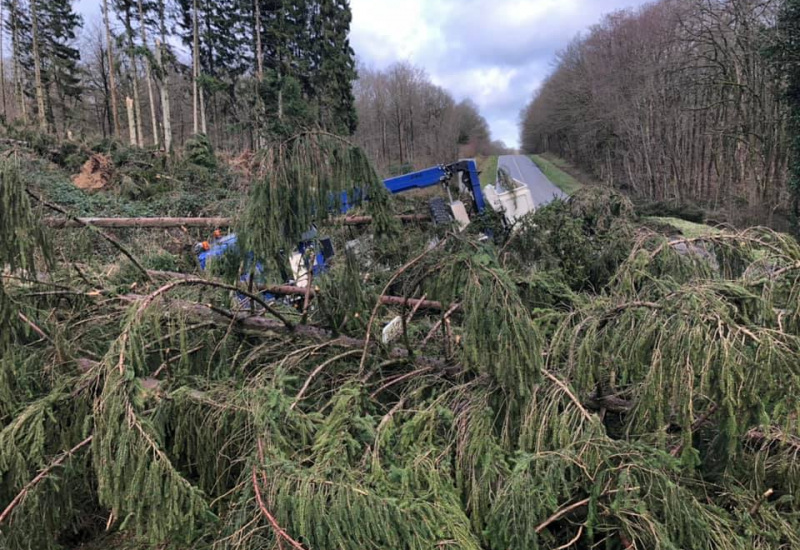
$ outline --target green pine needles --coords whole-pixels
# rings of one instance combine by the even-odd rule
[[[52,263],[47,274],[33,266],[46,264],[36,219],[12,165],[3,174],[3,201],[15,210],[3,223],[2,249],[4,306],[14,322],[0,357],[0,543],[8,549],[287,549],[327,550],[463,548],[501,550],[550,548],[776,550],[800,547],[800,321],[800,246],[794,238],[761,228],[718,231],[690,238],[665,236],[640,223],[627,201],[615,194],[587,190],[537,212],[494,243],[468,232],[418,230],[390,266],[352,252],[336,255],[330,272],[314,280],[314,295],[302,306],[279,299],[260,307],[238,309],[229,286],[204,273],[156,283],[117,268],[113,286],[104,282],[105,264]],[[253,186],[240,231],[259,257],[275,258],[314,223],[324,224],[339,211],[329,207],[344,190],[366,189],[370,200],[365,206],[377,223],[334,236],[379,244],[396,229],[390,198],[371,190],[378,180],[361,153],[338,139],[317,132],[265,150],[266,177]],[[384,338],[383,327],[397,318],[394,339]]]

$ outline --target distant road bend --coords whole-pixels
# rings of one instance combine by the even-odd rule
[[[530,158],[524,155],[504,155],[499,157],[498,162],[498,169],[502,168],[506,170],[512,178],[516,179],[526,184],[530,190],[534,204],[537,208],[546,204],[556,198],[566,199],[568,196],[548,180],[542,172],[534,163]]]

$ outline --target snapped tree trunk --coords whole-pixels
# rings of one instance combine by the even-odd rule
[[[125,16],[125,24],[128,41],[128,54],[132,72],[131,76],[132,84],[135,128],[136,130],[136,143],[131,143],[144,148],[143,128],[140,107],[140,99],[138,85],[138,66],[135,55],[133,37],[133,31],[131,23],[130,12],[126,9]]]
[[[135,121],[135,112],[134,101],[131,97],[126,97],[126,106],[128,122],[129,129],[130,143],[133,147],[137,146],[137,141]]]

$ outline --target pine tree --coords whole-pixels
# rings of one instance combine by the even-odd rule
[[[136,0],[114,0],[114,7],[120,20],[123,22],[124,30],[124,34],[120,38],[124,45],[128,58],[133,97],[133,110],[135,129],[135,133],[131,131],[132,141],[141,147],[144,146],[143,128],[141,110],[139,88],[139,75],[135,41],[136,31],[134,27],[134,12],[138,12],[138,8]]]
[[[106,44],[108,59],[108,85],[110,92],[111,111],[112,113],[114,135],[118,138],[120,137],[121,127],[119,116],[118,100],[115,75],[116,67],[114,60],[112,33],[110,23],[110,16],[108,0],[103,0],[103,17],[105,32]]]
[[[11,39],[13,73],[15,97],[21,120],[27,125],[27,104],[25,96],[25,75],[23,68],[30,55],[30,22],[21,0],[11,0],[8,11],[8,19],[4,22]]]
[[[34,81],[37,111],[37,119],[39,123],[40,130],[47,131],[47,112],[44,81],[42,72],[42,63],[41,30],[38,15],[38,0],[32,0],[30,7],[32,56],[34,71]]]
[[[348,0],[319,0],[319,4],[316,29],[317,33],[314,40],[314,91],[319,108],[319,123],[323,127],[348,136],[355,132],[357,121],[352,85],[357,77],[355,66],[354,52],[350,46],[348,36],[352,16]]]
[[[164,149],[167,154],[170,154],[172,143],[172,133],[169,90],[169,74],[166,64],[166,56],[165,54],[167,38],[166,4],[166,0],[158,0],[158,11],[160,40],[158,40],[156,45],[157,51],[157,68],[161,83],[162,116],[164,135]]]
[[[74,10],[69,0],[36,0],[30,5],[37,8],[38,28],[40,32],[39,48],[41,57],[43,82],[47,109],[47,124],[54,127],[57,122],[53,107],[57,107],[65,128],[69,126],[72,117],[71,108],[80,99],[82,92],[79,66],[80,56],[79,51],[73,46],[78,30],[82,23],[82,19]]]
[[[65,126],[70,123],[70,105],[78,101],[82,92],[79,67],[80,53],[72,46],[82,19],[73,9],[69,0],[33,0],[26,5],[22,0],[13,0],[8,7],[8,18],[5,23],[12,40],[12,58],[17,99],[23,120],[27,119],[24,93],[32,88],[39,128],[46,131],[56,123],[53,105],[57,107]]]
[[[145,70],[145,79],[147,87],[151,119],[151,125],[154,144],[157,148],[159,144],[159,135],[156,111],[156,102],[154,94],[152,79],[152,71],[150,59],[150,51],[147,36],[147,26],[152,23],[148,17],[155,9],[155,5],[151,2],[145,2],[142,0],[137,0],[138,13],[142,48],[144,52],[143,59]]]
[[[786,82],[785,99],[789,113],[789,127],[791,143],[790,178],[789,183],[794,199],[795,216],[800,216],[800,0],[786,0],[779,18],[778,29],[779,33],[778,56],[785,74]]]

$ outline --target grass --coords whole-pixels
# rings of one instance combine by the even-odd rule
[[[477,160],[478,168],[480,171],[480,179],[482,188],[488,185],[496,183],[497,178],[498,156],[494,155],[494,156],[483,157]]]
[[[581,188],[582,184],[576,179],[564,170],[569,165],[565,160],[553,157],[549,158],[545,158],[539,155],[529,155],[533,161],[550,181],[567,195],[571,195]]]
[[[658,217],[653,216],[645,218],[645,220],[661,224],[666,224],[671,226],[678,230],[687,238],[697,238],[709,235],[718,234],[722,232],[720,229],[712,227],[708,225],[696,223],[678,218],[670,217]]]

